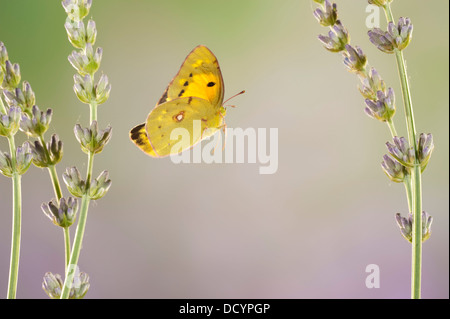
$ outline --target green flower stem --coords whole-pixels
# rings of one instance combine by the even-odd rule
[[[55,165],[48,165],[48,169],[52,183],[55,194],[56,199],[59,201],[62,197],[62,192],[60,184]],[[65,268],[67,272],[67,267],[69,263],[70,253],[70,231],[68,227],[63,228],[65,251]],[[39,136],[40,141],[43,146],[48,161],[50,161],[50,156],[43,135]]]
[[[58,176],[56,170],[55,165],[52,165],[48,166],[48,169],[53,186],[56,198],[58,200],[62,198],[62,193],[60,184]],[[43,148],[46,150],[46,147]]]
[[[74,266],[72,267],[67,267],[63,289],[62,290],[61,299],[68,299],[70,294],[71,287],[75,270],[73,267],[77,266],[83,239],[87,217],[90,198],[86,193],[82,198],[80,212],[79,220],[76,231],[71,254],[69,262],[69,266]]]
[[[2,91],[0,88],[0,106],[1,110],[5,115],[7,111],[5,106],[1,97],[2,93]]]
[[[62,193],[60,184],[58,176],[56,170],[55,165],[50,165],[49,164],[48,169],[53,186],[56,198],[58,200],[62,198]],[[42,145],[48,162],[50,162],[50,157],[48,149],[44,139],[44,135],[39,135],[39,139]]]
[[[91,183],[91,179],[92,175],[93,167],[94,153],[90,152],[88,156],[88,164],[86,182],[86,188],[88,192]]]
[[[422,257],[422,218],[421,214],[422,210],[421,177],[421,171],[420,164],[415,164],[414,168],[411,175],[413,188],[413,204],[412,206],[414,214],[414,226],[412,240],[412,258],[413,262],[412,267],[412,279],[411,288],[412,286],[411,297],[413,299],[421,299],[421,279]]]
[[[407,175],[404,182],[406,192],[407,196],[408,206],[408,212],[412,212],[413,206],[412,200],[413,196],[412,195],[412,191],[411,176],[409,175]]]
[[[395,49],[395,55],[397,62],[397,66],[399,71],[399,75],[401,80],[401,84],[405,109],[405,113],[407,121],[408,136],[410,145],[413,145],[415,151],[417,156],[417,145],[415,125],[412,104],[407,73],[403,55],[402,51]]]
[[[69,227],[64,227],[63,230],[64,234],[65,252],[65,272],[67,272],[67,268],[69,264],[71,255],[70,253],[71,249],[70,244],[70,232]]]
[[[90,123],[94,122],[92,121],[97,121],[97,102],[93,101],[90,104]]]
[[[391,133],[392,137],[398,136],[396,131],[395,126],[391,118],[387,123],[388,126]]]
[[[422,253],[422,220],[421,216],[422,210],[422,196],[421,173],[420,163],[418,159],[418,150],[412,103],[406,67],[402,51],[396,49],[394,53],[396,58],[398,71],[400,77],[408,134],[409,144],[413,145],[416,157],[414,167],[411,171],[412,201],[412,210],[414,218],[414,227],[412,237],[412,269],[411,292],[411,298],[418,299],[421,297],[421,275]],[[389,2],[384,8],[386,15],[388,21],[394,21]]]
[[[8,138],[10,148],[12,164],[14,171],[12,178],[13,190],[13,210],[12,233],[10,268],[7,299],[16,299],[16,294],[18,277],[20,250],[21,232],[21,176],[15,171],[16,163],[16,149],[13,135]]]
[[[79,220],[77,227],[73,244],[71,256],[68,265],[75,266],[78,264],[78,261],[82,244],[90,201],[89,192],[90,183],[92,174],[93,167],[94,153],[88,153],[88,163],[86,183],[86,193],[82,197]],[[61,296],[61,299],[68,299],[70,292],[70,287],[72,282],[73,276],[72,278],[73,273],[68,273],[75,270],[71,267],[70,266],[66,272],[65,280]],[[91,120],[93,113],[92,111],[93,107],[91,107]],[[95,117],[96,115],[96,103],[95,105]]]

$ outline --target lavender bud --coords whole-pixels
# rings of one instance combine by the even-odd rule
[[[70,167],[72,168],[67,168],[65,173],[63,173],[63,179],[69,191],[73,196],[78,197],[82,197],[84,194],[86,190],[86,182],[82,179],[80,174],[77,168],[75,167]]]
[[[84,77],[78,74],[77,74],[75,75],[74,76],[74,90],[77,96],[82,103],[89,104],[95,99],[96,94],[94,90],[93,79],[88,73]]]
[[[412,37],[413,26],[410,19],[401,17],[398,22],[396,26],[393,22],[389,22],[388,27],[388,31],[385,32],[378,28],[368,31],[369,38],[372,43],[377,46],[378,49],[386,53],[393,53],[395,49],[402,50],[406,48],[410,42]]]
[[[409,18],[400,17],[396,26],[393,22],[389,22],[388,27],[388,31],[393,41],[394,46],[399,50],[405,49],[409,44],[411,40],[412,36],[413,26]]]
[[[98,105],[102,104],[102,103],[106,102],[109,97],[111,89],[111,84],[109,84],[107,75],[102,75],[94,89],[95,91],[95,99]]]
[[[13,65],[8,59],[5,63],[4,72],[4,78],[2,83],[0,83],[0,87],[6,90],[12,91],[13,90],[19,85],[21,79],[20,68],[18,64],[16,63]]]
[[[344,63],[350,72],[359,73],[363,72],[365,69],[367,63],[367,59],[361,48],[357,46],[354,49],[351,45],[347,44],[345,47],[346,49],[347,50],[343,51],[344,57]]]
[[[408,214],[407,218],[403,217],[398,213],[397,213],[395,218],[398,226],[399,226],[402,235],[407,241],[412,242],[412,239],[414,220],[412,212]],[[424,242],[431,237],[431,226],[433,219],[427,212],[423,211],[422,214],[422,242]]]
[[[24,113],[25,112],[31,114],[31,109],[34,104],[35,106],[35,95],[29,83],[24,81],[22,85],[22,89],[18,88],[12,91],[5,91],[4,94],[6,102],[9,106],[13,106],[20,107]]]
[[[5,137],[12,136],[16,134],[19,128],[20,124],[21,109],[18,107],[13,106],[6,110],[8,111],[4,115],[1,111],[0,114],[0,135]]]
[[[66,22],[65,25],[64,24],[68,37],[69,41],[75,48],[82,49],[85,47],[86,43],[86,32],[84,24],[82,21],[73,21],[71,22]]]
[[[42,288],[51,299],[60,299],[62,292],[64,282],[59,274],[54,275],[50,272],[47,272],[44,276],[43,281]],[[69,299],[82,299],[86,294],[90,286],[89,281],[89,277],[86,273],[82,272],[75,272],[69,295]]]
[[[421,133],[418,139],[418,158],[421,165],[421,168],[422,172],[423,172],[428,164],[430,158],[433,150],[434,148],[433,136],[429,133],[427,134]]]
[[[73,51],[72,54],[67,58],[72,65],[78,72],[80,74],[84,76],[88,74],[93,75],[99,69],[101,61],[102,55],[102,49],[98,48],[94,51],[91,43],[86,43],[85,51],[79,51],[81,52]]]
[[[92,4],[92,0],[63,0],[62,5],[67,14],[69,19],[78,22],[76,21],[81,21],[82,19],[88,15],[90,8]]]
[[[90,43],[90,44],[94,45],[97,35],[97,31],[95,21],[91,20],[89,20],[87,24],[86,31],[86,43]]]
[[[78,208],[78,200],[72,197],[67,198],[69,199],[61,198],[58,202],[57,200],[53,200],[47,203],[42,203],[41,207],[45,215],[56,225],[62,227],[68,227],[72,225],[75,221]]]
[[[404,181],[405,177],[408,173],[405,167],[401,163],[387,155],[383,155],[383,161],[381,164],[382,168],[385,173],[389,178],[391,180],[394,182],[400,183]]]
[[[359,78],[362,84],[358,87],[360,92],[365,99],[376,100],[377,98],[377,92],[380,91],[386,93],[386,88],[385,83],[375,68],[371,68],[370,73],[366,76],[360,73]]]
[[[422,242],[424,242],[431,237],[431,226],[433,219],[427,212],[423,211],[422,214]]]
[[[327,26],[331,26],[335,24],[337,20],[337,7],[335,3],[331,4],[329,0],[325,0],[323,4],[324,7],[323,10],[321,8],[317,8],[313,13],[315,17],[321,25],[327,27]]]
[[[7,177],[11,177],[13,176],[13,172],[14,170],[12,165],[12,161],[11,157],[9,153],[0,151],[0,171],[3,175]]]
[[[373,118],[383,122],[389,121],[395,114],[395,98],[393,89],[389,88],[387,92],[379,91],[377,93],[377,100],[374,101],[366,98],[365,102],[367,107],[365,109],[366,114]]]
[[[51,299],[60,299],[64,282],[59,274],[54,275],[50,272],[47,272],[44,276],[42,286],[43,289],[46,293]]]
[[[99,176],[99,177],[91,182],[89,193],[89,197],[93,200],[97,200],[101,198],[106,194],[109,189],[111,185],[111,181],[108,177],[108,171],[103,171]]]
[[[388,53],[393,53],[394,49],[394,46],[391,38],[387,32],[385,32],[378,28],[374,28],[374,29],[368,31],[369,40],[380,50],[383,52]]]
[[[393,138],[394,145],[387,141],[386,145],[390,154],[403,165],[411,168],[414,166],[415,158],[414,150],[411,146],[410,148],[408,142],[404,137],[397,137],[397,136]]]
[[[33,156],[31,151],[29,142],[25,142],[22,146],[18,146],[16,150],[16,170],[19,175],[22,175],[27,171],[31,164]]]
[[[20,124],[20,129],[29,136],[34,137],[39,137],[43,135],[47,130],[50,124],[52,116],[52,110],[48,108],[46,112],[41,112],[35,104],[32,108],[32,114],[30,117],[27,113],[22,113]]]
[[[42,168],[57,164],[62,158],[63,154],[63,143],[59,139],[58,135],[53,134],[50,141],[46,145],[46,150],[40,140],[36,140],[31,146],[31,150],[33,155],[33,164],[38,167]]]
[[[90,128],[82,128],[80,124],[77,124],[74,129],[75,135],[81,146],[82,151],[87,154],[92,153],[96,154],[101,152],[104,146],[107,144],[111,137],[112,127],[108,126],[105,130],[98,131],[97,121],[92,121]]]
[[[32,159],[32,155],[30,149],[29,143],[25,142],[22,146],[17,147],[16,152],[15,164],[13,164],[11,156],[9,153],[3,152],[0,151],[0,172],[7,177],[12,177],[15,172],[20,175],[24,174],[28,169],[31,163]]]
[[[346,44],[350,41],[350,37],[347,31],[340,21],[341,20],[337,20],[335,24],[331,28],[327,36],[321,35],[318,36],[319,40],[323,43],[326,49],[332,52],[339,52],[344,50]]]
[[[5,68],[5,64],[8,59],[9,61],[8,54],[6,48],[6,47],[3,42],[0,41],[0,70]],[[2,81],[0,81],[0,85],[1,85]]]
[[[402,235],[407,241],[412,242],[412,227],[413,219],[412,214],[409,214],[407,218],[401,216],[398,212],[395,217],[396,219],[397,224],[399,227]]]

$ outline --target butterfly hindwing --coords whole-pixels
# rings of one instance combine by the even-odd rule
[[[169,101],[159,105],[149,114],[146,124],[146,130],[149,143],[152,149],[156,153],[158,157],[162,157],[181,152],[191,147],[197,143],[203,138],[213,134],[223,124],[223,115],[214,110],[213,106],[205,107],[210,102],[193,96],[188,98],[180,98]],[[179,148],[182,137],[177,134],[183,134],[183,132],[189,133],[189,140]],[[178,128],[185,129],[181,131],[174,131]],[[174,150],[174,145],[179,146]]]

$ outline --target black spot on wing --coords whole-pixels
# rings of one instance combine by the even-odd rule
[[[188,81],[184,81],[186,82],[182,85],[184,86],[188,86],[189,82]]]
[[[209,82],[208,84],[207,82],[207,87],[212,87],[217,83],[213,82]]]
[[[191,73],[190,72],[189,77],[193,77],[193,73]]]
[[[185,92],[184,88],[183,91],[182,89],[178,95],[178,97],[181,97]]]

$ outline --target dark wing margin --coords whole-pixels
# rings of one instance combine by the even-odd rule
[[[154,157],[158,157],[158,156],[155,152],[148,138],[147,133],[145,127],[145,123],[144,123],[134,127],[129,133],[131,141],[137,146],[144,152],[149,155]]]

